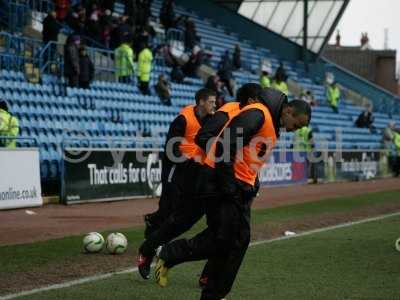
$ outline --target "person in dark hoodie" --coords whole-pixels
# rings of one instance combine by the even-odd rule
[[[77,87],[79,83],[80,66],[79,63],[79,53],[80,37],[75,35],[70,35],[67,39],[66,43],[64,47],[64,74],[68,79],[68,85],[71,87]]]
[[[51,11],[46,17],[43,21],[43,27],[42,36],[43,46],[46,47],[46,46],[49,42],[56,42],[58,41],[58,35],[61,28],[61,26],[59,22],[58,24],[56,17],[56,13],[55,11]],[[55,43],[51,43],[48,47],[43,57],[45,62],[53,60],[54,57],[57,50],[57,46]]]
[[[81,46],[79,50],[79,64],[80,68],[79,79],[79,87],[82,88],[86,89],[90,88],[90,84],[94,77],[94,66],[90,58],[87,54],[84,46]]]
[[[215,153],[217,157],[223,157],[222,161],[215,160],[215,177],[219,192],[214,197],[210,197],[206,207],[207,223],[208,227],[193,238],[176,240],[162,247],[160,251],[155,270],[156,281],[161,286],[166,286],[168,281],[168,271],[171,267],[184,262],[208,259],[208,280],[202,291],[201,299],[222,299],[229,293],[236,277],[250,241],[250,209],[252,201],[257,192],[257,172],[266,162],[279,135],[279,130],[281,126],[288,131],[294,131],[309,124],[311,117],[311,108],[307,103],[301,100],[294,100],[288,103],[287,98],[283,93],[270,89],[266,89],[262,96],[262,100],[246,106],[229,123],[223,130],[220,136],[224,142],[217,140]]]

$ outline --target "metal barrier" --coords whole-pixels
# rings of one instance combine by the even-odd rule
[[[75,147],[96,148],[100,144],[107,145],[107,148],[117,148],[121,149],[132,148],[132,147],[137,148],[150,149],[148,148],[156,149],[163,148],[163,142],[161,138],[147,137],[123,138],[116,138],[111,136],[109,137],[100,138],[82,137],[66,137],[62,139],[61,145],[63,152],[66,148]]]
[[[37,138],[20,136],[18,137],[0,136],[0,148],[2,148],[2,142],[5,140],[16,140],[18,145],[19,144],[22,147],[38,147],[38,143]],[[22,141],[26,141],[27,143],[26,144],[22,143]],[[20,147],[20,146],[17,145],[17,148]],[[28,141],[32,142],[33,143],[29,143]]]
[[[42,41],[35,39],[18,36],[5,32],[0,32],[0,43],[3,47],[0,48],[0,69],[5,69],[23,72],[30,82],[40,82],[41,75],[46,74],[51,74],[61,79],[64,73],[64,45],[56,42],[50,42],[46,45],[43,45]],[[114,58],[114,52],[108,49],[93,47],[86,47],[86,51],[95,66],[95,80],[116,81]],[[160,66],[164,66],[164,58],[160,53],[156,53],[154,63]],[[178,33],[179,29],[172,32]],[[93,45],[97,41],[92,41]]]

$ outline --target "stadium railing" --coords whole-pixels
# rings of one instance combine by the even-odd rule
[[[21,136],[17,137],[1,136],[0,134],[0,147],[2,147],[1,145],[3,141],[8,140],[16,140],[18,145],[17,144],[17,148],[30,147],[38,147],[39,145],[39,144],[36,138],[30,137]]]

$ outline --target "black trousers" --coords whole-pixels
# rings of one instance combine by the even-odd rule
[[[231,199],[224,199],[216,194],[212,197],[208,197],[205,202],[208,227],[203,231],[190,239],[180,239],[172,242],[163,247],[160,256],[165,262],[167,266],[171,267],[184,262],[195,261],[207,259],[207,270],[208,282],[202,293],[201,299],[222,299],[230,292],[248,247],[250,240],[250,209],[253,197],[253,192],[246,192],[241,190],[236,196]]]
[[[152,213],[145,216],[146,222],[150,223],[145,232],[145,239],[152,233],[158,230],[161,226],[173,212],[177,211],[177,209],[181,206],[183,195],[184,178],[183,176],[185,168],[183,165],[166,163],[167,162],[163,161],[162,180],[162,191],[158,205],[158,210]]]
[[[158,247],[167,243],[185,232],[201,219],[205,212],[205,200],[207,200],[210,194],[215,194],[215,186],[213,182],[213,170],[206,167],[204,167],[193,161],[190,161],[185,164],[185,168],[182,172],[183,176],[183,195],[179,206],[175,206],[172,212],[159,227],[159,228],[148,235],[140,248],[140,252],[146,256],[153,256]]]
[[[132,82],[131,76],[121,76],[118,78],[118,82],[123,83],[127,83],[127,84]]]
[[[150,95],[151,93],[149,87],[149,82],[141,81],[139,79],[139,89],[143,95]]]
[[[79,76],[77,75],[69,75],[68,78],[68,86],[71,87],[78,87],[79,83]]]

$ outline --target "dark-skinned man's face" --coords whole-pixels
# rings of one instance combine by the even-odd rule
[[[282,113],[281,120],[281,126],[285,128],[287,132],[295,131],[305,126],[308,126],[309,122],[308,116],[305,114],[296,114],[293,108],[289,106],[284,108]]]

